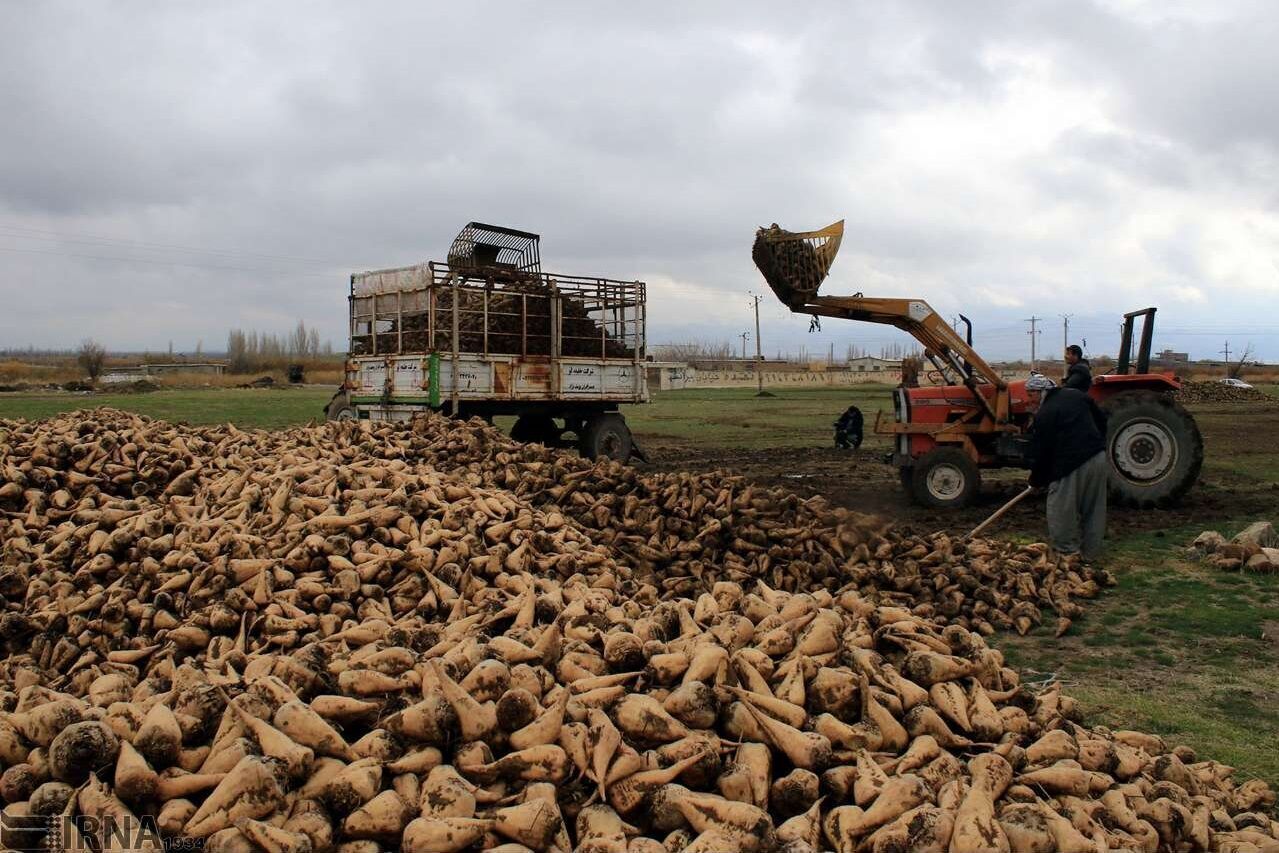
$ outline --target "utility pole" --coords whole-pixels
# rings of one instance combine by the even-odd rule
[[[748,332],[743,332],[740,336],[742,339],[742,360],[745,361],[746,357],[746,343],[750,336],[749,330]]]
[[[1230,366],[1230,354],[1229,343],[1227,339],[1223,351],[1225,362],[1224,366],[1227,372],[1227,376],[1229,376]]]
[[[1072,315],[1068,314],[1062,314],[1061,316],[1063,320],[1063,351],[1069,344],[1069,321]]]
[[[1028,331],[1031,341],[1031,361],[1030,368],[1033,373],[1036,368],[1036,343],[1037,335],[1041,332],[1036,328],[1036,324],[1043,318],[1033,317],[1027,318],[1026,322],[1030,323],[1030,330]]]
[[[755,368],[757,379],[757,393],[762,395],[763,391],[762,378],[762,348],[760,332],[759,309],[759,304],[762,297],[751,293],[755,316],[755,321],[756,359]]]

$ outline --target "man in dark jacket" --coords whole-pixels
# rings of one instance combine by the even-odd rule
[[[1067,366],[1067,371],[1063,381],[1063,386],[1087,393],[1092,383],[1091,372],[1089,362],[1083,358],[1083,350],[1077,345],[1069,345],[1065,351],[1065,359]]]
[[[845,449],[858,449],[863,441],[863,416],[860,410],[855,406],[850,405],[834,424],[835,430],[835,447]]]
[[[1087,561],[1098,559],[1103,547],[1110,465],[1106,454],[1106,415],[1087,394],[1071,388],[1056,388],[1051,379],[1034,373],[1027,382],[1028,407],[1035,413],[1030,431],[1032,464],[1029,484],[1048,490],[1047,517],[1050,540],[1054,549],[1063,554],[1079,553]]]

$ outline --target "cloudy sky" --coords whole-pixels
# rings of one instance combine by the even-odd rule
[[[1279,6],[1269,0],[913,0],[796,4],[733,2],[666,3],[34,2],[0,0],[0,114],[0,346],[68,346],[91,334],[116,349],[221,349],[230,326],[284,331],[301,318],[343,348],[348,272],[441,258],[455,232],[470,219],[539,231],[546,269],[645,280],[650,284],[650,341],[728,341],[752,325],[747,294],[764,286],[749,257],[754,228],[774,222],[799,231],[846,219],[844,246],[823,292],[925,297],[947,318],[962,311],[976,323],[978,348],[993,358],[1028,352],[1027,316],[1046,317],[1041,346],[1059,348],[1063,312],[1092,352],[1114,352],[1122,311],[1158,305],[1157,343],[1205,357],[1251,343],[1260,357],[1279,361]],[[879,347],[904,338],[887,328],[826,320],[821,334],[768,298],[763,311],[765,352]]]

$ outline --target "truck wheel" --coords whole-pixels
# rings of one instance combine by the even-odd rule
[[[615,413],[608,413],[588,418],[580,437],[579,447],[580,453],[585,457],[593,459],[604,457],[621,461],[627,461],[632,454],[633,442],[630,431],[622,415]]]
[[[1117,394],[1106,401],[1103,407],[1108,414],[1107,439],[1107,454],[1111,464],[1111,496],[1120,504],[1141,508],[1164,507],[1176,502],[1197,480],[1203,461],[1203,440],[1191,414],[1167,395],[1150,391],[1131,391]]]
[[[345,392],[339,391],[332,398],[326,408],[326,418],[331,421],[344,420],[354,420],[358,419],[358,414]]]
[[[911,478],[911,491],[915,500],[922,505],[939,508],[957,508],[967,506],[976,496],[980,487],[980,473],[974,461],[961,449],[950,447],[940,447],[929,452],[914,462]]]
[[[551,446],[557,442],[561,432],[555,425],[554,421],[550,416],[542,415],[521,415],[516,421],[511,430],[511,439],[524,443],[538,443]]]

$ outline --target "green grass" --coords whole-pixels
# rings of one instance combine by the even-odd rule
[[[331,389],[296,388],[292,389],[221,389],[165,390],[141,394],[0,394],[0,418],[41,418],[66,411],[97,406],[109,406],[175,422],[180,421],[196,424],[234,423],[245,427],[278,428],[323,419],[323,410],[333,393]]]
[[[1069,692],[1082,701],[1090,722],[1154,732],[1238,768],[1242,777],[1258,777],[1279,785],[1279,576],[1219,572],[1191,558],[1182,548],[1200,529],[1186,526],[1155,533],[1130,535],[1115,544],[1112,564],[1120,585],[1086,606],[1086,614],[1063,639],[1042,628],[1024,637],[1006,636],[996,640],[1011,664],[1025,671],[1054,672],[1066,682]]]
[[[697,445],[747,448],[825,446],[830,443],[833,422],[849,404],[862,409],[868,439],[878,411],[891,411],[891,389],[881,384],[836,388],[771,389],[772,397],[757,397],[754,388],[696,389],[655,393],[650,405],[625,407],[625,414],[634,431],[640,434],[681,440]]]

